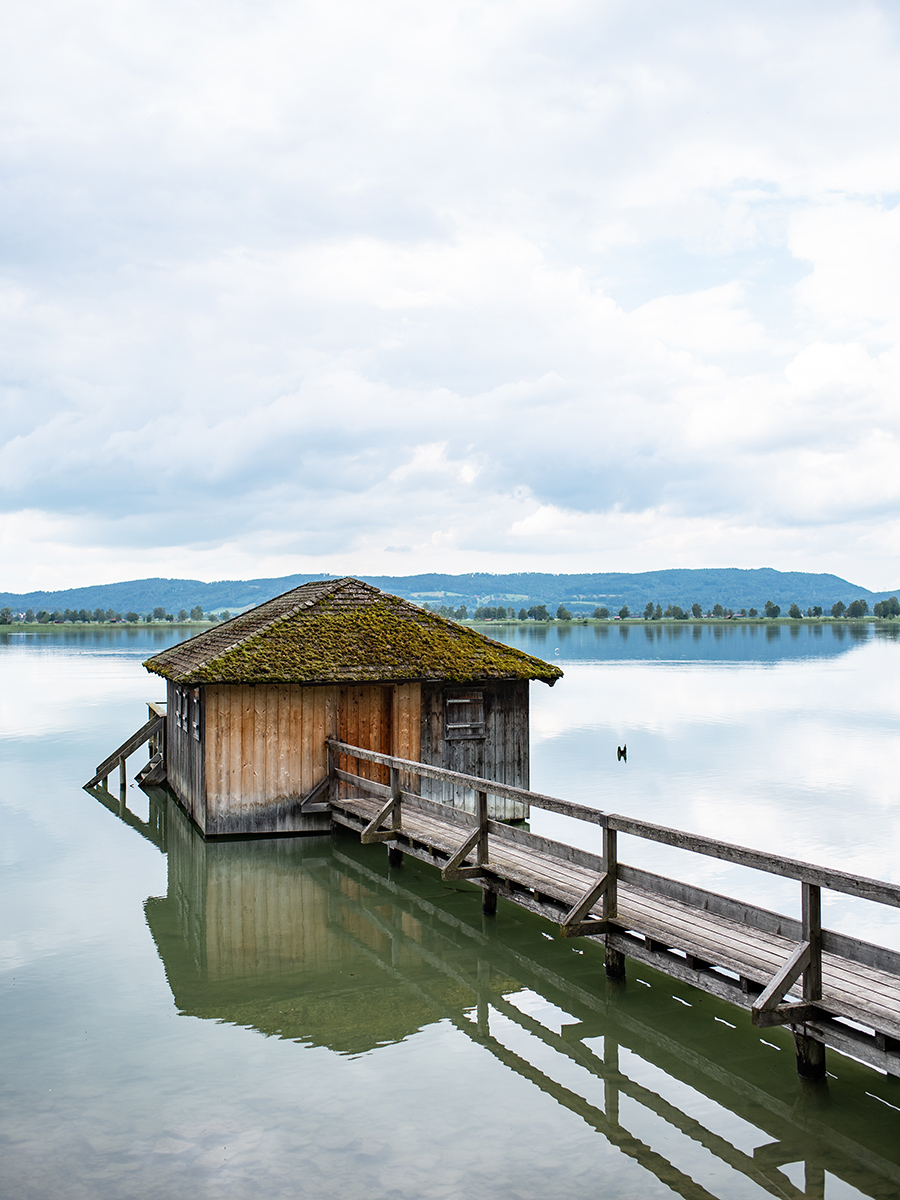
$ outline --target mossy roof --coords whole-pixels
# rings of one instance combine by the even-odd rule
[[[470,628],[462,626],[353,578],[307,583],[154,656],[143,664],[148,670],[180,684],[227,683],[331,683],[430,680],[464,684],[491,679],[541,680],[551,685],[563,674],[557,666],[499,643]]]

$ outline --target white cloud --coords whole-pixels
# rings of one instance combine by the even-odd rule
[[[460,0],[428,9],[405,2],[187,4],[41,3],[7,12],[0,47],[0,210],[7,235],[0,265],[1,531],[7,588],[159,573],[219,576],[321,569],[375,570],[762,565],[837,571],[876,588],[900,577],[896,518],[900,363],[900,160],[892,117],[900,102],[896,15],[886,4],[688,6],[647,8]]]

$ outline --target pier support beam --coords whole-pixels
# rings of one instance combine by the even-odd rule
[[[388,846],[388,864],[390,868],[400,868],[403,864],[403,853],[399,848]]]
[[[496,914],[497,908],[497,892],[491,888],[483,888],[482,895],[482,914],[488,916],[492,916]]]
[[[825,1049],[824,1043],[813,1038],[804,1033],[799,1029],[792,1030],[796,1049],[798,1073],[802,1079],[813,1081],[819,1081],[824,1079],[826,1074]]]
[[[625,955],[621,952],[612,948],[607,942],[605,950],[605,969],[607,978],[611,980],[624,980],[626,976],[625,965]]]

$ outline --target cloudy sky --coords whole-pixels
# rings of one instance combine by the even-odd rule
[[[421,570],[639,570],[678,566],[760,566],[835,572],[876,590],[900,584],[900,15],[895,4],[697,0],[441,0],[16,0],[0,17],[0,361],[3,411],[0,480],[3,590],[55,587],[160,574],[216,579],[308,571],[408,573]]]

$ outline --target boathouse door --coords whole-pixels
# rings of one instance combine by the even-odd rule
[[[393,753],[393,687],[380,685],[355,685],[340,688],[339,711],[339,739],[347,743],[389,755]],[[389,784],[390,779],[389,767],[341,754],[339,768],[379,783]]]

